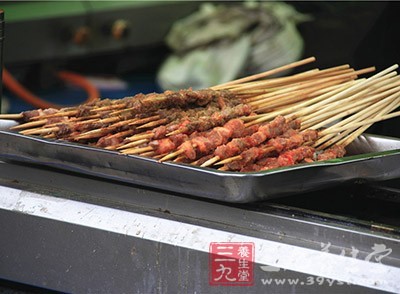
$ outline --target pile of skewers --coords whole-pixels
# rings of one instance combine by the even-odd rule
[[[367,78],[361,76],[375,71],[374,67],[356,70],[347,65],[343,65],[325,69],[314,69],[283,77],[270,77],[277,73],[312,62],[316,59],[311,57],[269,71],[230,82],[207,89],[195,90],[166,91],[162,93],[139,94],[121,99],[104,99],[74,107],[58,109],[39,109],[16,114],[1,115],[0,119],[14,119],[21,123],[11,129],[25,135],[32,135],[50,139],[64,140],[116,151],[122,154],[150,157],[160,162],[171,161],[223,170],[247,172],[265,170],[301,163],[306,163],[343,157],[346,152],[345,148],[375,122],[398,116],[400,112],[393,112],[400,104],[400,79],[396,71],[398,66],[394,65]]]

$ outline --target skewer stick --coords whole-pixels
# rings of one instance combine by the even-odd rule
[[[388,74],[394,70],[398,67],[398,65],[394,65],[382,71],[367,79],[362,80],[343,90],[336,93],[327,99],[322,99],[318,103],[318,105],[314,105],[313,111],[319,107],[320,107],[333,102],[349,96],[349,95],[353,95],[359,91],[363,90],[367,88],[372,84],[376,81],[375,80],[380,78]],[[304,115],[308,113],[305,113],[299,112],[298,115]]]
[[[320,134],[320,138],[315,142],[314,147],[319,146],[318,149],[322,149],[326,148],[350,134],[354,129],[348,125],[358,122],[363,121],[377,115],[376,113],[381,112],[382,114],[387,113],[391,111],[397,107],[399,102],[398,93],[396,93],[363,110],[347,118],[324,130]],[[347,125],[347,129],[340,134],[335,134],[333,133],[327,134],[331,128],[336,128]]]
[[[76,137],[76,139],[92,139],[101,137],[110,134],[120,127],[123,127],[130,124],[128,123],[137,120],[135,119],[129,119],[122,121],[118,121],[113,124],[103,127],[85,132]],[[130,135],[134,132],[135,128],[134,127],[129,130],[123,131],[122,134]],[[102,121],[97,121],[103,123],[111,122],[114,120],[100,120]],[[113,134],[115,135],[120,134],[122,133],[116,133],[118,134]]]
[[[69,120],[74,120],[76,122],[85,122],[90,120],[99,119],[102,117],[98,114],[94,114],[92,115],[85,116],[79,117],[69,117]]]
[[[325,89],[315,91],[315,97],[309,100],[295,103],[293,105],[274,110],[277,111],[278,115],[281,114],[283,115],[290,113],[296,110],[302,109],[306,107],[311,104],[315,103],[321,100],[325,99],[346,88],[350,86],[363,80],[362,78],[358,80],[351,80],[342,84],[335,85],[324,88]],[[266,116],[271,114],[267,113],[259,113],[261,114],[251,115],[246,117],[242,117],[244,122],[249,122],[258,119],[262,120]],[[281,113],[279,111],[284,111]]]
[[[287,115],[291,114],[291,115],[300,117],[302,115],[306,114],[312,105],[322,102],[326,100],[332,100],[334,96],[342,92],[347,89],[352,87],[356,84],[361,83],[358,81],[351,81],[346,83],[341,86],[326,93],[320,95],[312,99],[295,104],[289,107],[268,113],[263,114],[256,117],[250,121],[246,123],[246,126],[250,126],[254,124],[261,123],[268,121],[279,115]]]
[[[305,72],[300,73],[295,75],[276,78],[255,81],[247,83],[239,84],[229,87],[230,91],[237,93],[247,92],[249,90],[259,89],[263,89],[273,87],[281,88],[285,86],[290,85],[297,83],[311,80],[314,77],[321,72],[317,69],[313,69]]]
[[[237,94],[247,93],[249,88],[253,90],[262,89],[270,89],[271,87],[275,87],[274,91],[268,91],[271,92],[288,92],[292,88],[304,88],[311,84],[321,83],[321,82],[339,79],[345,78],[348,79],[354,79],[358,76],[353,69],[346,69],[338,72],[334,75],[320,75],[320,71],[303,79],[296,79],[296,76],[291,76],[280,79],[286,79],[286,82],[284,83],[273,80],[268,80],[264,81],[256,82],[247,86],[243,86],[229,90]]]
[[[20,133],[24,135],[41,135],[59,131],[59,127],[53,127],[51,128],[38,128],[26,130],[21,131]]]
[[[386,115],[380,116],[370,119],[358,122],[353,123],[340,127],[333,128],[328,130],[329,129],[324,130],[323,133],[324,134],[338,133],[348,129],[351,128],[356,128],[377,122],[386,120],[400,116],[400,111],[398,111]]]
[[[212,164],[218,165],[223,164],[229,163],[236,160],[241,160],[241,155],[229,158],[228,158],[219,162],[215,162],[217,161],[217,157],[212,158],[203,164],[202,166],[208,166]],[[388,95],[388,93],[395,93],[390,96],[395,98],[400,97],[400,96],[399,92],[400,88],[398,87],[392,89],[388,92],[384,92],[377,95],[373,95],[373,97],[376,101],[377,96],[379,99],[380,97]],[[340,115],[341,117],[349,114],[355,112],[355,111],[365,107],[364,105],[359,106],[357,110],[356,108],[355,110],[354,105],[350,105],[351,111],[347,111],[350,113],[343,112],[339,109]],[[354,138],[355,135],[351,135],[350,137],[346,136],[351,132],[349,131],[342,135],[342,138],[346,138],[346,141],[343,141],[347,144],[349,144],[349,138]],[[323,125],[327,123],[331,122],[332,119],[335,119],[335,117],[332,117],[331,114],[327,114],[328,120],[323,121],[319,124]],[[397,101],[396,103],[392,102],[390,110],[394,107],[399,106]],[[381,101],[377,104],[381,104],[386,101]],[[317,129],[319,127],[317,126],[313,126],[313,128]],[[346,124],[346,129],[347,129],[351,126],[347,125]],[[360,124],[365,125],[365,122]],[[319,136],[323,135],[321,132]],[[388,107],[384,108],[388,110]],[[360,132],[356,132],[357,135]],[[341,139],[340,137],[337,138]],[[326,147],[325,144],[324,147]],[[383,112],[382,110],[381,113]]]
[[[321,80],[332,80],[345,78],[349,79],[353,79],[357,78],[357,76],[375,71],[375,67],[370,67],[355,71],[354,69],[347,69],[338,71],[335,75],[329,75],[319,74],[325,70],[314,72],[307,72],[292,76],[285,77],[281,78],[255,82],[247,85],[243,85],[239,87],[234,89],[230,89],[231,91],[236,92],[240,94],[240,90],[263,88],[267,88],[273,86],[277,87],[280,86],[282,87],[287,86],[294,86],[297,84],[305,84]],[[309,76],[300,78],[297,76],[308,74]]]
[[[96,144],[98,146],[102,146],[101,139],[102,138],[104,138],[110,140],[115,138],[120,139],[132,134],[135,130],[129,129],[127,130],[112,134],[108,134],[103,137],[99,138],[99,139]],[[117,145],[110,145],[103,147],[104,149],[111,150],[116,150],[119,145],[120,144],[115,144]]]
[[[117,150],[121,150],[130,148],[141,145],[142,144],[147,143],[150,141],[147,139],[143,139],[135,141],[134,141],[123,145],[116,148]]]
[[[346,72],[354,71],[354,69],[349,67],[351,66],[348,64],[344,64],[342,65],[341,65],[320,70],[319,75],[316,77],[321,78],[326,77],[335,76],[340,72]]]
[[[396,87],[366,98],[352,102],[354,99],[354,97],[359,97],[364,95],[366,91],[361,91],[357,94],[345,100],[339,101],[341,103],[333,103],[324,109],[315,113],[304,118],[304,123],[301,128],[309,128],[312,124],[312,128],[317,129],[326,125],[336,120],[358,111],[362,105],[368,106],[378,100],[385,97],[397,92],[400,91],[400,81],[394,84],[398,87]],[[325,119],[326,118],[328,119],[321,121],[321,119]]]
[[[45,125],[46,124],[48,120],[47,119],[43,119],[43,120],[32,121],[22,124],[14,126],[9,129],[13,130],[19,130],[31,128]]]
[[[359,121],[363,121],[370,118],[375,115],[375,113],[379,111],[388,105],[393,105],[393,107],[396,107],[396,103],[398,103],[399,98],[397,97],[397,93],[394,93],[394,94],[388,97],[387,97],[363,110],[356,113],[351,116],[336,123],[335,125],[328,128],[321,132],[324,132],[330,130],[328,129],[334,128],[341,127],[350,123],[353,123]]]
[[[235,155],[237,156],[230,157],[215,163],[215,165],[222,165],[238,160],[242,159],[242,156],[240,155]]]
[[[120,151],[121,153],[126,154],[132,155],[139,154],[146,152],[153,151],[153,147],[149,146],[144,146],[146,147],[138,148],[131,148]]]
[[[368,128],[372,125],[368,124],[361,127],[357,130],[357,128],[349,128],[345,131],[342,133],[338,134],[334,137],[318,147],[319,150],[326,148],[336,143],[337,144],[345,144],[344,146],[348,145],[349,144],[357,137]],[[399,95],[400,94],[396,93],[391,96],[396,96],[397,98],[382,109],[380,109],[377,113],[376,109],[372,109],[375,110],[375,117],[378,117],[383,115],[393,110],[398,107],[399,103],[398,99]],[[361,120],[361,117],[357,118]],[[318,142],[315,143],[318,144]]]
[[[345,133],[341,134],[329,133],[329,129],[336,128],[351,124],[355,122],[364,121],[362,120],[368,119],[387,105],[389,97],[384,100],[380,101],[374,105],[364,109],[354,114],[347,118],[342,120],[327,128],[320,132],[320,137],[314,144],[314,148],[320,145],[322,146],[318,149],[322,149],[332,144],[332,142],[336,142],[341,138],[347,136],[351,132],[351,128],[347,126],[347,129],[343,131]],[[333,138],[338,135],[343,136],[341,137]],[[328,141],[330,143],[324,143]],[[336,141],[331,141],[335,139]]]
[[[74,137],[73,139],[77,141],[78,140],[84,140],[98,138],[107,134],[107,130],[105,129],[94,129],[96,130],[91,130],[83,133],[79,135]]]
[[[167,155],[166,153],[162,153],[164,154],[159,154],[152,156],[152,158],[157,159],[159,159]]]
[[[160,159],[159,158],[159,162],[162,162],[167,161],[176,157],[177,157],[185,152],[185,150],[183,149],[178,149],[177,151],[170,153],[166,155]]]
[[[137,129],[141,129],[154,127],[160,125],[161,125],[168,122],[168,119],[164,118],[161,119],[156,121],[153,121],[142,125],[138,127],[137,128]]]
[[[355,104],[353,107],[347,107],[346,106],[344,110],[338,109],[332,110],[327,112],[327,113],[319,115],[315,117],[311,120],[306,120],[302,121],[302,125],[301,129],[303,130],[308,129],[318,129],[322,127],[326,127],[330,124],[356,112],[370,105],[372,102],[367,105],[365,104],[367,103],[362,103],[362,104],[357,106],[357,108]]]
[[[295,91],[290,94],[286,94],[286,95],[276,99],[267,99],[271,101],[269,101],[256,104],[258,105],[250,104],[254,108],[256,112],[265,112],[266,109],[270,109],[274,107],[284,106],[288,106],[293,103],[303,101],[309,98],[312,98],[318,95],[316,92],[325,89],[325,87],[334,85],[343,82],[341,81],[332,81],[322,85],[316,86],[312,88],[303,90]]]
[[[341,82],[333,82],[329,83],[322,80],[322,85],[321,84],[313,85],[306,87],[293,87],[289,88],[288,87],[289,91],[280,91],[270,93],[266,95],[261,95],[253,97],[252,101],[246,100],[244,102],[254,107],[256,107],[270,103],[275,103],[290,99],[293,97],[296,97],[304,93],[311,93],[314,91],[320,90],[327,87],[340,83]],[[321,83],[321,81],[317,82]]]
[[[240,155],[233,156],[225,159],[218,162],[214,163],[214,165],[222,165],[230,163],[235,161],[243,159],[241,158],[243,157],[239,154]],[[266,146],[268,147],[263,148],[263,152],[267,153],[275,150],[275,147],[271,146]],[[305,145],[304,143],[303,145]]]
[[[54,133],[49,133],[51,134],[45,135],[42,137],[46,139],[51,139],[56,137]]]
[[[335,94],[330,97],[326,99],[321,99],[312,105],[308,107],[302,109],[296,112],[295,115],[302,117],[309,114],[315,114],[315,112],[319,110],[323,111],[326,110],[326,107],[332,107],[332,103],[341,104],[340,100],[345,99],[349,97],[358,98],[363,94],[369,92],[369,87],[375,83],[382,81],[387,73],[382,74],[391,68],[381,72],[370,78],[361,81],[341,91],[336,92]],[[325,105],[329,104],[329,106]]]
[[[226,164],[233,162],[237,160],[241,160],[243,156],[239,155],[238,156],[232,157],[217,163],[215,164],[217,165],[224,164],[224,166],[218,170],[226,170],[224,171],[231,169]],[[275,147],[271,146],[267,147],[265,147],[263,152],[266,154],[268,153],[276,150]],[[308,141],[304,142],[299,146],[297,147],[304,146],[309,146],[314,142],[312,141]],[[284,150],[284,151],[288,151],[293,148],[292,146],[292,148]],[[268,155],[265,157],[269,157]],[[296,148],[295,146],[294,148]]]
[[[347,79],[355,79],[358,75],[373,71],[375,67],[354,71],[348,65],[321,70],[315,69],[289,77],[277,78],[261,81],[256,80],[299,65],[314,61],[316,58],[311,58],[306,62],[304,60],[262,73],[216,86],[210,89],[229,89],[239,95],[241,99],[254,107],[258,107],[257,112],[276,109],[272,112],[245,119],[252,124],[272,119],[276,116],[282,114],[288,117],[306,117],[304,122],[314,126],[338,118],[338,115],[346,116],[368,106],[368,113],[378,115],[371,120],[386,117],[389,106],[394,106],[394,100],[388,100],[381,104],[374,101],[382,98],[386,99],[395,91],[400,91],[400,84],[396,87],[390,77],[396,74],[392,71],[399,66],[395,65],[367,79],[352,80],[346,83]],[[100,129],[88,131],[70,139],[75,140],[94,138],[112,131],[113,128],[126,125],[141,125],[136,128],[150,128],[167,123],[167,119],[157,115],[141,119],[133,118],[129,119],[126,115],[116,116],[118,114],[126,111],[127,100],[122,100],[116,103],[88,106],[87,110],[95,115],[101,115],[104,119],[95,119],[96,123],[113,124]],[[152,146],[146,144],[155,136],[152,132],[145,132],[124,139],[125,144],[105,147],[116,149],[125,154],[136,154],[150,156],[159,159],[160,162],[172,159],[179,162],[184,156],[184,149],[179,149],[170,154],[156,155]],[[342,125],[335,125],[330,131],[342,128],[348,133],[337,138],[345,145],[372,120],[361,121],[361,116],[352,115],[353,119]],[[47,125],[43,128],[38,128],[22,131],[28,134],[49,134],[44,137],[52,137],[56,135],[50,132],[60,130],[57,126]],[[207,166],[215,164],[224,164],[241,158],[235,157],[220,162],[214,157],[200,165]],[[165,97],[161,94],[145,96],[144,102],[150,101],[156,105],[158,100],[164,101]],[[75,112],[75,115],[79,113],[79,108],[68,108],[52,117],[63,116],[67,113]],[[44,121],[44,116],[39,116],[27,127],[35,127]],[[90,120],[79,123],[86,128],[85,123],[89,126]],[[341,108],[344,103],[349,103],[347,108]],[[94,111],[102,111],[102,114],[94,114]],[[371,107],[374,102],[376,108]],[[67,120],[67,127],[71,123]],[[367,116],[367,111],[362,113]],[[110,132],[105,139],[109,138]],[[71,120],[75,118],[71,116]]]
[[[147,157],[152,157],[156,156],[156,155],[154,151],[150,151],[142,153],[141,152],[140,156]]]
[[[11,120],[19,120],[23,118],[25,116],[21,113],[17,114],[0,114],[0,119]]]
[[[144,132],[146,133],[142,133],[136,134],[132,136],[125,139],[127,143],[128,142],[131,142],[144,139],[150,139],[154,137],[154,134],[150,132]]]
[[[161,118],[161,116],[159,115],[156,115],[152,116],[140,119],[136,119],[136,120],[129,123],[129,125],[138,125],[147,123]]]
[[[43,119],[53,118],[57,117],[68,116],[74,116],[78,113],[77,110],[69,110],[69,111],[62,112],[64,111],[59,111],[55,113],[43,115],[40,115],[30,118],[30,120]]]
[[[107,128],[113,129],[126,126],[130,126],[130,123],[134,122],[138,119],[135,118],[131,118],[133,119],[127,119],[118,121],[108,126]],[[135,129],[133,126],[132,129]]]
[[[294,68],[303,65],[316,61],[315,57],[310,57],[305,59],[288,64],[265,72],[246,77],[242,78],[222,84],[212,87],[210,88],[215,90],[224,88],[227,86],[246,82],[263,78]]]
[[[175,130],[170,132],[166,134],[167,137],[180,134],[182,133],[182,129],[177,129]]]
[[[102,106],[104,107],[99,107],[95,109],[97,111],[95,112],[109,111],[113,110],[122,109],[126,107],[125,103],[122,103],[122,100],[121,103],[117,103],[112,105]]]
[[[247,103],[259,100],[264,100],[269,97],[278,95],[279,94],[287,94],[297,90],[306,89],[310,88],[310,87],[328,83],[328,82],[333,81],[339,80],[343,81],[353,79],[353,75],[349,75],[345,74],[346,75],[338,75],[332,76],[316,79],[302,81],[298,83],[293,83],[269,92],[251,97],[243,100]]]
[[[203,167],[207,167],[212,165],[216,163],[220,158],[219,156],[215,156],[206,161],[202,164],[199,166]]]

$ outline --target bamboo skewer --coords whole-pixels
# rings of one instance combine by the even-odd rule
[[[18,114],[0,114],[0,119],[11,120],[19,120],[23,118],[24,117],[22,113]]]
[[[399,66],[396,64],[368,78],[359,78],[359,76],[374,71],[375,66],[355,71],[348,64],[325,69],[313,69],[290,76],[265,79],[281,72],[312,62],[316,59],[312,57],[258,74],[211,87],[212,90],[227,90],[235,94],[238,99],[252,108],[253,114],[241,117],[246,127],[270,121],[279,115],[284,115],[288,120],[299,118],[302,123],[302,129],[318,129],[333,123],[333,125],[319,132],[318,140],[313,144],[319,149],[327,148],[335,143],[347,145],[374,122],[399,116],[400,112],[389,113],[399,106],[400,79],[395,71]],[[95,102],[82,108],[70,107],[62,109],[55,113],[43,114],[32,118],[27,122],[12,129],[26,135],[40,135],[46,138],[57,138],[62,126],[70,127],[72,133],[66,135],[64,139],[76,141],[89,140],[84,142],[98,146],[107,146],[102,144],[114,144],[104,148],[111,150],[115,150],[123,154],[132,154],[154,158],[161,162],[172,160],[176,162],[185,162],[184,150],[179,148],[167,154],[156,154],[151,141],[154,136],[152,129],[171,122],[164,114],[160,115],[153,109],[151,113],[135,113],[135,108],[129,108],[127,103],[132,97],[125,99]],[[202,167],[225,164],[240,159],[239,155],[221,161],[217,157],[204,158],[198,161]],[[149,102],[156,105],[166,99],[167,91],[162,94],[154,93],[140,96],[140,101]],[[24,119],[24,113],[6,116],[18,120]],[[166,134],[164,138],[181,133],[181,128]],[[51,118],[61,117],[59,122],[51,122]],[[90,129],[91,124],[100,128]]]
[[[12,127],[11,130],[17,130],[28,129],[33,127],[37,127],[45,125],[48,121],[47,119],[41,119],[43,120],[31,121],[30,122],[23,124],[17,125]]]
[[[48,128],[37,128],[26,130],[21,131],[20,133],[24,135],[39,135],[48,134],[53,132],[57,132],[59,129],[59,127],[52,127]]]
[[[392,114],[385,114],[397,108],[400,104],[400,93],[394,93],[391,98],[392,102],[381,110],[378,113],[373,119],[364,120],[360,121],[360,116],[358,115],[357,119],[347,119],[348,123],[344,125],[340,126],[333,125],[333,126],[320,132],[319,135],[320,137],[314,144],[315,147],[325,142],[326,143],[316,149],[321,150],[328,148],[334,144],[346,146],[367,129],[372,123],[400,116],[400,111],[391,113]],[[237,155],[217,162],[214,160],[205,163],[201,166],[205,167],[213,164],[216,165],[221,165],[233,162],[234,161],[242,159],[241,155]],[[377,112],[377,109],[372,109],[367,112],[369,115],[374,112]],[[360,127],[361,127],[357,132],[356,129]],[[386,101],[380,101],[382,102],[389,103]],[[345,131],[344,132],[340,134],[341,131]],[[394,97],[397,100],[393,100]],[[335,134],[335,136],[329,136]],[[329,138],[334,138],[330,140]],[[328,136],[330,137],[326,138]]]
[[[356,138],[372,125],[373,124],[367,124],[357,128],[358,127],[349,129],[352,133],[347,136],[344,137],[336,143],[339,145],[347,146],[348,145]],[[388,112],[398,107],[398,102],[396,103],[392,103],[383,109],[379,111],[376,115],[377,117],[381,117]],[[340,138],[340,137],[341,136],[337,137]]]
[[[400,91],[400,82],[398,86],[388,90],[379,94],[373,95],[363,99],[358,100],[354,100],[347,104],[348,100],[345,101],[341,100],[342,105],[334,103],[322,111],[318,111],[318,113],[315,113],[304,118],[304,124],[301,128],[309,128],[311,127],[317,129],[322,127],[330,123],[353,113],[357,111],[363,107],[370,105],[382,98],[393,93]],[[324,118],[330,117],[328,119],[318,123],[319,120],[321,120],[321,117]]]
[[[252,91],[260,89],[264,89],[275,88],[274,90],[278,90],[284,88],[285,86],[292,85],[303,82],[308,82],[314,78],[319,75],[320,71],[319,69],[315,69],[304,72],[290,76],[260,80],[255,81],[241,84],[237,84],[233,86],[227,87],[227,89],[233,92],[238,93],[247,93],[248,91]]]
[[[317,119],[318,124],[314,125],[310,125],[307,127],[302,127],[302,129],[310,128],[313,129],[317,129],[324,125],[330,123],[334,120],[348,115],[355,112],[363,107],[365,107],[366,99],[363,101],[356,101],[362,106],[355,108],[356,104],[354,103],[345,106],[346,110],[347,109],[351,108],[351,111],[343,112],[343,109],[338,108],[334,110],[335,114],[340,113],[337,115],[332,117],[332,113],[326,112],[324,116],[320,116],[319,119],[324,118],[324,120],[318,122]],[[397,98],[400,94],[399,95],[400,86],[391,89],[388,84],[386,88],[389,88],[389,91],[380,92],[379,94],[371,96],[368,100],[375,101],[379,98],[386,97],[389,95],[389,98]],[[210,159],[201,165],[204,167],[212,165],[219,165],[228,163],[236,160],[240,160],[242,156],[238,155],[233,157],[228,158],[219,162],[218,161],[220,158],[216,156]],[[394,86],[399,85],[397,81],[389,85]],[[349,144],[349,140],[355,136],[353,135],[347,139],[346,143]],[[385,101],[381,101],[380,104],[383,102],[388,103]],[[342,136],[348,135],[347,133]],[[326,148],[330,146],[324,146]],[[393,104],[398,106],[398,104]],[[390,106],[393,108],[394,106]]]
[[[296,76],[287,77],[287,79],[291,78],[290,82],[280,85],[273,85],[278,83],[277,82],[273,83],[273,80],[269,80],[258,83],[254,85],[248,85],[248,87],[241,86],[241,88],[235,88],[230,90],[234,92],[239,94],[244,90],[248,88],[252,89],[253,91],[259,87],[263,89],[267,89],[273,86],[277,87],[273,92],[278,94],[308,87],[314,84],[319,84],[331,81],[343,79],[354,79],[358,75],[368,73],[376,69],[373,67],[362,69],[362,70],[355,71],[352,69],[343,70],[338,72],[334,75],[330,76],[323,75],[314,77],[310,79],[301,80],[297,81],[294,77]],[[257,100],[264,95],[254,97],[250,100]],[[267,93],[264,96],[272,95]],[[295,82],[291,82],[292,79]]]
[[[322,94],[309,100],[304,101],[285,108],[260,115],[249,121],[246,125],[249,126],[255,124],[262,123],[270,120],[279,115],[284,115],[293,114],[293,116],[299,116],[303,115],[302,109],[310,110],[309,106],[329,100],[336,100],[336,96],[346,90],[362,82],[356,81],[351,81],[342,85],[342,86]],[[307,115],[307,112],[303,113]]]
[[[341,127],[336,127],[329,130],[330,131],[322,132],[325,134],[335,133],[336,134],[349,129],[353,128],[357,128],[362,126],[369,125],[373,123],[382,121],[386,120],[400,116],[400,111],[396,111],[398,112],[393,112],[389,114],[378,116],[374,118],[349,124]]]
[[[97,110],[109,110],[115,108],[116,105],[112,105],[110,106],[98,107]],[[60,116],[60,113],[56,113],[58,114],[54,114],[46,115],[45,117],[49,118],[54,117]],[[64,115],[70,115],[73,110],[69,110],[72,108],[66,108],[67,112],[63,112]],[[150,126],[155,125],[155,122],[153,122],[153,123],[147,126],[143,126],[142,128],[148,127],[152,127]],[[119,105],[118,107],[120,107]]]
[[[159,115],[156,115],[152,116],[140,119],[135,119],[137,120],[128,123],[128,125],[139,125],[143,124],[148,123],[155,120],[159,119],[162,117]]]
[[[259,103],[248,103],[253,107],[257,113],[265,113],[269,109],[273,109],[282,106],[286,107],[290,104],[303,101],[309,98],[312,98],[316,96],[318,92],[328,87],[336,84],[336,82],[330,82],[323,85],[316,86],[312,88],[304,90],[294,91],[293,93],[269,98],[268,101],[256,101]]]
[[[251,103],[259,100],[266,101],[273,99],[279,98],[284,94],[290,94],[294,92],[294,91],[307,89],[321,85],[325,85],[329,82],[333,82],[332,84],[340,83],[346,80],[352,80],[353,75],[335,75],[337,76],[323,78],[304,81],[296,84],[292,84],[275,90],[267,93],[254,96],[248,99],[244,98],[245,103]],[[326,86],[329,87],[330,85]]]
[[[323,134],[330,133],[331,133],[332,128],[333,129],[341,128],[350,124],[352,124],[355,122],[365,121],[367,120],[372,116],[374,116],[375,112],[379,111],[388,105],[392,105],[393,103],[393,107],[399,106],[398,105],[399,101],[399,97],[398,97],[400,94],[396,93],[395,93],[391,95],[371,106],[366,108],[343,120],[338,122],[334,125],[327,128],[320,132]]]
[[[130,149],[137,146],[150,142],[149,141],[148,139],[139,139],[141,140],[137,140],[120,146],[115,149],[119,150]]]
[[[382,117],[387,113],[393,110],[399,106],[399,94],[394,94],[385,101],[385,104],[389,101],[390,102],[388,105],[383,105],[383,109],[380,104],[378,109],[374,108],[368,109],[361,114],[363,115],[356,115],[356,119],[350,121],[348,118],[346,122],[347,128],[343,133],[340,133],[335,136],[331,133],[332,134],[327,134],[322,138],[315,143],[316,147],[321,150],[330,146],[343,139],[348,137],[351,133],[355,131],[355,129],[351,124],[356,124],[360,122],[366,117],[373,115],[377,118]],[[360,129],[365,129],[371,125],[367,123],[363,123]],[[327,133],[332,129],[341,126],[334,126],[330,128],[323,131],[323,134]],[[354,134],[351,138],[355,139]],[[351,143],[347,140],[347,144]],[[394,98],[396,98],[391,102],[390,101]],[[345,124],[341,124],[342,127]]]
[[[144,146],[146,147],[136,148],[130,148],[120,151],[121,153],[126,154],[135,155],[133,154],[138,154],[146,152],[153,151],[153,148],[150,146]]]
[[[168,119],[163,118],[161,119],[147,123],[142,125],[136,128],[138,129],[151,128],[156,126],[161,125],[168,122]]]
[[[160,161],[164,161],[169,160],[176,157],[177,156],[178,156],[183,153],[183,150],[178,150],[162,158]],[[206,164],[211,162],[212,163],[216,161],[217,159],[215,158],[213,158],[208,161],[207,162]],[[372,70],[372,68],[370,68],[366,71],[368,71]],[[204,164],[203,165],[204,167]]]
[[[131,142],[144,139],[150,139],[155,135],[151,133],[139,133],[141,134],[136,134],[130,137],[129,137],[125,139],[129,142]]]
[[[316,61],[315,57],[310,57],[305,59],[285,65],[265,72],[250,76],[239,79],[222,84],[212,87],[210,88],[215,90],[217,89],[221,89],[226,88],[226,86],[242,83],[267,77],[287,70],[307,64]]]
[[[175,158],[184,153],[184,150],[183,149],[179,149],[174,152],[168,154],[159,159],[159,162],[164,162]]]

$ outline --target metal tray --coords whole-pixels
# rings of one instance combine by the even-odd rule
[[[181,164],[166,162],[161,164],[155,160],[136,156],[123,155],[113,151],[63,141],[44,139],[36,137],[26,136],[10,131],[1,131],[10,127],[10,123],[6,126],[0,121],[0,159],[37,164],[54,167],[60,169],[121,181],[128,183],[232,203],[244,203],[260,201],[314,190],[323,189],[349,182],[383,181],[400,177],[400,139],[367,134],[361,136],[348,146],[347,150],[349,155],[343,158],[322,162],[292,166],[269,171],[245,173],[237,172],[227,172]]]

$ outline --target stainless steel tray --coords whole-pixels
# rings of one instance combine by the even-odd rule
[[[268,171],[247,173],[218,171],[210,168],[201,168],[188,165],[165,162],[161,164],[155,160],[136,156],[130,156],[111,151],[79,144],[22,135],[11,131],[1,131],[7,128],[0,122],[0,159],[43,165],[76,172],[148,187],[222,201],[236,203],[243,203],[259,201],[320,189],[324,189],[344,183],[362,181],[379,181],[400,178],[400,139],[367,134],[361,136],[352,143],[347,149],[349,155],[343,158],[322,162],[304,164]]]

